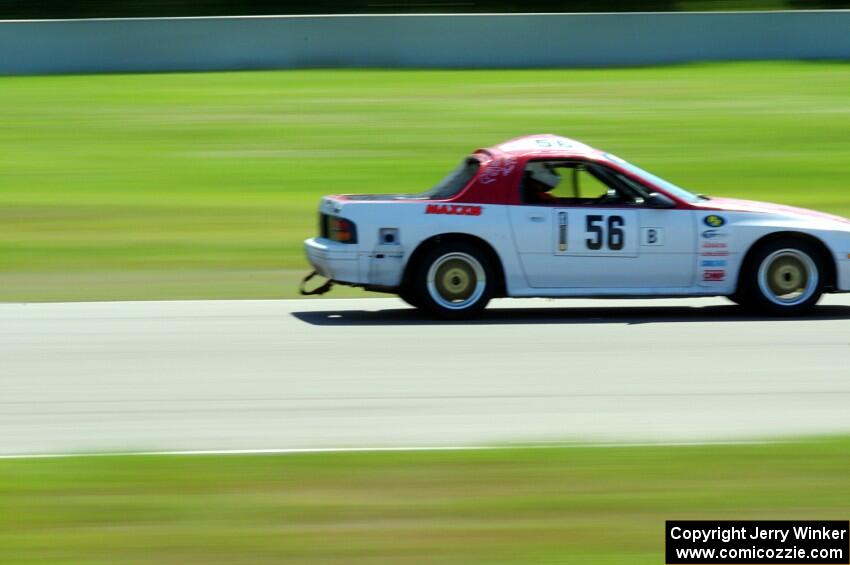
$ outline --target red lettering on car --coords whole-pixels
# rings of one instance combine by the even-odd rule
[[[482,212],[482,206],[451,205],[438,204],[428,204],[426,207],[425,214],[465,215],[476,216],[480,216]]]

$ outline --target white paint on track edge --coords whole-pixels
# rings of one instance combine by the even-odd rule
[[[755,440],[751,441],[704,441],[682,442],[641,442],[579,443],[563,443],[495,445],[451,446],[421,446],[297,448],[243,449],[221,450],[192,450],[158,451],[77,453],[10,454],[0,455],[0,460],[109,457],[134,456],[169,456],[250,455],[287,455],[310,454],[402,452],[443,452],[466,451],[496,451],[520,449],[636,448],[645,447],[694,447],[717,446],[762,445],[781,443],[798,443],[794,440],[782,441]]]

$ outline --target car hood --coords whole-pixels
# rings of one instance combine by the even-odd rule
[[[712,198],[696,205],[707,210],[711,210],[764,213],[827,221],[850,224],[850,219],[839,216],[797,207],[762,202],[727,198]]]

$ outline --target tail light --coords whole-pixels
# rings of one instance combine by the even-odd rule
[[[356,225],[349,220],[339,217],[322,214],[321,219],[321,236],[330,240],[345,243],[357,243]]]

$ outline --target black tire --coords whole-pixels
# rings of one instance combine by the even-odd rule
[[[728,295],[726,298],[737,305],[744,307],[749,307],[748,301],[746,296],[739,292],[737,292],[732,295]]]
[[[494,264],[489,255],[473,244],[458,242],[440,245],[425,253],[418,265],[414,266],[413,277],[411,281],[419,307],[428,313],[443,319],[465,319],[474,317],[482,312],[491,298],[496,281]]]
[[[785,238],[770,241],[756,249],[742,269],[738,290],[732,300],[742,305],[766,313],[777,315],[799,315],[811,310],[823,294],[825,270],[822,257],[818,248],[806,241],[792,238]]]
[[[419,308],[420,304],[416,294],[413,288],[407,285],[404,285],[398,289],[397,293],[399,297],[406,303],[411,306],[415,308]]]

